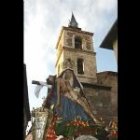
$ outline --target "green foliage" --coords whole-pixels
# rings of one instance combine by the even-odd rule
[[[54,130],[56,130],[56,134],[59,135],[63,135],[65,137],[69,137],[73,136],[77,129],[77,127],[75,126],[67,126],[65,123],[61,122],[63,123],[59,123],[56,125],[56,129]]]
[[[85,127],[81,126],[67,125],[65,125],[69,123],[60,122],[62,123],[57,123],[56,127],[55,128],[56,134],[59,135],[63,135],[65,137],[70,137],[74,136],[76,132],[79,132],[77,131],[82,129],[80,128],[86,128],[84,129],[88,128],[95,129],[95,130],[99,128],[99,126],[87,126]]]
[[[64,135],[65,128],[65,124],[63,123],[57,123],[56,126],[55,130],[57,135]]]

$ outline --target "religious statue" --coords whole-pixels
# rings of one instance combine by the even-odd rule
[[[92,112],[90,105],[84,94],[81,83],[80,83],[75,75],[73,70],[69,68],[66,68],[57,78],[56,76],[52,77],[49,77],[48,80],[52,85],[52,88],[47,98],[45,103],[44,104],[46,103],[47,108],[48,107],[53,104],[54,104],[55,111],[56,111],[58,116],[62,118],[63,118],[64,121],[68,121],[73,120],[79,116],[81,117],[81,119],[88,121],[92,121],[96,124],[100,123],[95,117]]]

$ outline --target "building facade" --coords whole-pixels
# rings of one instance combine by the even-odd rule
[[[117,24],[117,20],[116,20],[107,34],[100,46],[102,48],[113,50],[116,58],[117,61],[118,59],[118,41],[117,30],[118,32]]]

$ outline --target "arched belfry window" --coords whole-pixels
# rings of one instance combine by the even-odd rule
[[[77,61],[77,70],[78,74],[84,74],[84,60],[82,58],[78,58]]]
[[[78,36],[76,36],[75,39],[75,48],[78,49],[82,49],[82,38]]]

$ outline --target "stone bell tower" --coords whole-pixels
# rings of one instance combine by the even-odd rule
[[[93,42],[92,37],[93,37],[93,33],[85,31],[82,31],[82,29],[78,27],[78,24],[72,12],[72,16],[70,21],[68,27],[62,27],[57,43],[56,47],[57,51],[57,59],[55,67],[56,69],[56,74],[59,75],[65,68],[69,68],[68,67],[73,69],[80,82],[89,83],[96,83],[97,81],[96,72],[97,74],[96,67],[96,61],[95,54],[93,46]]]
[[[78,24],[73,14],[72,15],[71,19],[68,25],[68,27],[62,27],[56,46],[57,52],[57,59],[55,67],[56,71],[57,76],[58,75],[66,68],[72,68],[74,71],[78,79],[81,83],[83,87],[84,92],[93,110],[93,113],[98,117],[102,117],[105,121],[107,124],[112,118],[116,118],[117,110],[116,104],[117,102],[117,83],[116,79],[117,77],[117,73],[109,71],[105,71],[103,72],[97,73],[96,60],[96,53],[94,52],[93,39],[93,33],[87,31],[83,31],[82,29],[78,27]]]

